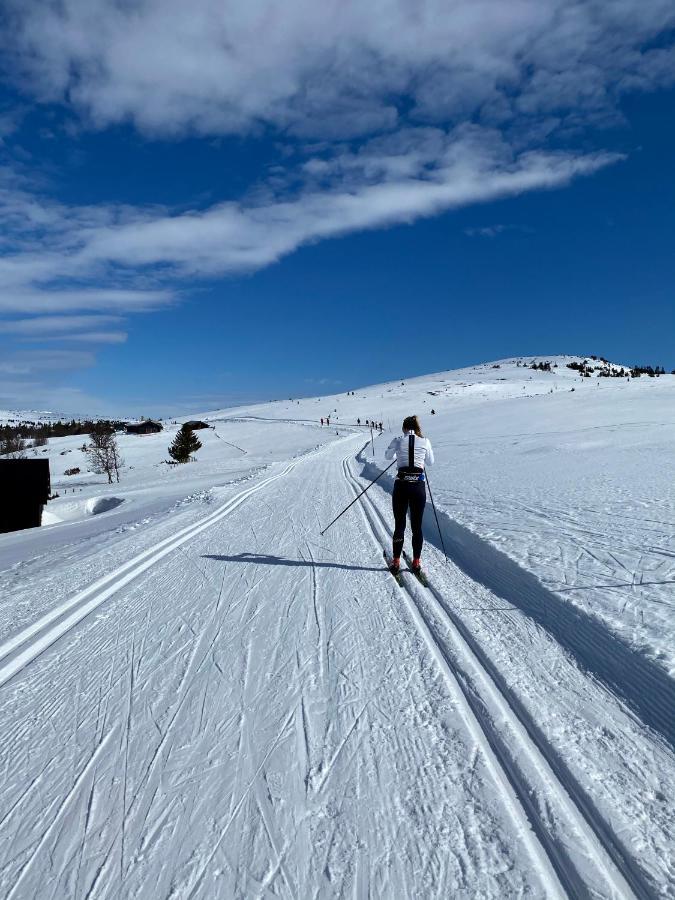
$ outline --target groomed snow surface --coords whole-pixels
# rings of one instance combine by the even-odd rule
[[[583,379],[565,366],[570,357],[541,357],[558,365],[550,372],[534,371],[511,360],[336,395],[196,414],[210,423],[194,463],[169,467],[166,451],[178,424],[157,435],[120,438],[125,463],[119,485],[86,471],[81,438],[54,439],[34,452],[50,458],[56,500],[49,503],[43,528],[0,536],[0,892],[2,898],[383,897],[675,897],[675,589],[675,378]],[[448,563],[428,504],[424,560],[430,589],[405,572],[401,588],[382,567],[391,538],[391,479],[388,473],[323,536],[319,531],[385,467],[384,450],[406,414],[419,413],[438,460],[429,473]],[[386,433],[371,440],[366,418],[384,422]]]

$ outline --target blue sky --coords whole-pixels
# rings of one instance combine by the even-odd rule
[[[159,415],[258,399],[326,393],[516,354],[599,353],[622,362],[645,362],[675,368],[674,309],[675,10],[663,0],[609,4],[555,0],[454,0],[382,0],[378,7],[334,2],[251,0],[246,5],[209,0],[120,3],[105,0],[11,3],[2,36],[0,110],[0,408],[52,408],[60,411]]]

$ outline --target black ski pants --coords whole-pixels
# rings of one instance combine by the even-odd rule
[[[393,539],[393,555],[396,559],[401,556],[406,525],[406,516],[409,508],[411,525],[413,557],[418,559],[421,555],[423,543],[422,521],[426,500],[426,486],[424,481],[408,482],[397,479],[394,484],[392,503],[395,522],[395,527]]]

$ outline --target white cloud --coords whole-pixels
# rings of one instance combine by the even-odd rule
[[[118,329],[114,330],[108,327],[118,325],[126,320],[118,316],[98,315],[71,316],[67,315],[55,316],[51,315],[22,319],[12,319],[0,322],[0,335],[5,334],[26,342],[76,341],[93,345],[112,344],[126,343],[127,333]]]
[[[304,383],[316,386],[323,387],[331,385],[343,385],[343,380],[331,378],[323,377],[321,378],[308,378],[304,379]]]
[[[624,91],[651,90],[675,82],[675,51],[666,38],[675,25],[673,0],[371,0],[133,0],[4,0],[5,25],[0,31],[0,67],[26,98],[66,105],[78,127],[101,128],[127,122],[151,137],[259,135],[287,144],[283,164],[242,198],[188,210],[108,204],[69,206],[48,199],[37,181],[0,169],[0,316],[23,316],[6,323],[1,332],[19,339],[65,340],[93,346],[124,341],[126,334],[101,318],[163,309],[200,280],[269,266],[306,244],[352,232],[407,223],[451,209],[531,191],[557,188],[621,159],[616,153],[550,149],[591,125],[618,121]],[[0,138],[18,125],[23,111],[0,110]],[[72,321],[85,313],[100,321],[74,326]],[[492,236],[505,227],[497,224],[473,232]]]
[[[494,224],[494,225],[475,227],[469,227],[464,229],[464,233],[470,237],[484,237],[493,238],[506,232],[518,232],[528,234],[534,230],[527,226],[510,224]]]
[[[54,336],[44,338],[41,340],[50,341],[54,341],[59,340],[64,341],[77,341],[93,345],[112,344],[122,344],[126,342],[128,336],[127,332],[121,331],[101,331],[99,332],[85,332],[64,334],[58,337]]]
[[[68,261],[58,260],[50,267],[40,267],[40,251],[36,248],[30,259],[20,254],[0,261],[0,271],[17,280],[18,286],[13,288],[0,288],[0,313],[38,313],[67,312],[85,310],[96,310],[130,312],[149,312],[170,304],[176,300],[175,292],[169,289],[145,290],[90,288],[63,289],[59,288],[42,289],[34,285],[40,284],[40,276],[43,272],[47,278],[58,273],[68,274]],[[37,263],[34,268],[33,261]]]
[[[34,350],[13,353],[0,359],[0,374],[17,377],[31,377],[39,373],[73,371],[92,366],[95,361],[94,355],[88,351],[55,349],[56,350]]]
[[[7,205],[26,211],[17,215],[15,232],[22,236],[16,247],[0,256],[0,312],[61,313],[88,309],[106,313],[139,311],[160,307],[172,301],[181,279],[212,277],[256,269],[273,263],[307,243],[356,231],[405,223],[449,209],[515,195],[530,190],[555,188],[619,160],[620,156],[604,153],[581,155],[535,151],[517,153],[495,129],[463,126],[449,131],[437,128],[411,128],[364,143],[356,153],[343,145],[305,164],[301,190],[260,191],[243,201],[216,204],[208,209],[176,213],[156,208],[125,210],[105,207],[75,210],[18,196]],[[32,207],[43,207],[50,227],[33,229]],[[97,287],[99,281],[132,287]],[[60,287],[65,282],[79,287]]]
[[[294,193],[263,191],[245,202],[217,204],[204,210],[177,213],[151,208],[121,215],[115,209],[74,210],[44,203],[49,228],[32,228],[33,215],[17,220],[21,240],[0,258],[0,335],[20,340],[78,342],[85,348],[124,342],[127,333],[114,328],[122,313],[161,308],[175,299],[177,285],[194,285],[196,279],[254,270],[271,264],[305,244],[354,231],[406,223],[459,206],[518,194],[527,190],[555,188],[616,161],[610,154],[515,153],[495,130],[464,127],[448,133],[440,129],[416,129],[365,144],[357,153],[341,146],[306,167],[304,187]],[[34,379],[35,373],[56,372],[92,365],[94,354],[63,351],[63,355],[19,354],[1,361],[0,373],[19,379],[16,397],[24,396],[21,379]],[[101,280],[109,284],[130,284],[142,287],[91,287]],[[13,206],[32,209],[23,196]],[[63,283],[78,283],[77,287],[64,288]],[[7,318],[12,313],[22,313],[22,318]],[[170,279],[171,291],[161,284]]]
[[[478,236],[481,237],[495,237],[508,229],[508,226],[497,224],[498,225],[479,227],[471,227],[465,229],[465,235],[472,237]]]
[[[254,132],[263,124],[297,132],[337,138],[395,127],[399,119],[395,96],[409,97],[416,116],[429,122],[460,120],[501,106],[506,116],[567,107],[595,112],[614,105],[617,91],[672,82],[675,68],[671,51],[649,45],[656,36],[675,24],[672,0],[508,0],[323,0],[191,0],[137,0],[133,4],[104,0],[32,0],[6,0],[9,19],[5,42],[5,64],[15,81],[44,100],[68,100],[98,125],[131,120],[140,128],[157,134]]]
[[[0,333],[33,337],[74,332],[101,326],[116,325],[123,321],[122,317],[105,315],[97,316],[69,316],[42,316],[25,319],[19,319],[0,321]]]
[[[675,59],[669,47],[657,48],[652,41],[675,22],[672,0],[604,2],[589,0],[379,0],[370,4],[349,0],[249,0],[246,4],[225,0],[137,0],[133,4],[96,0],[34,1],[8,0],[9,25],[3,32],[7,78],[42,100],[66,102],[97,128],[127,120],[151,134],[252,133],[271,128],[273,134],[320,135],[324,141],[302,165],[280,170],[244,199],[186,212],[105,204],[68,208],[39,196],[24,183],[0,174],[0,212],[6,229],[0,245],[0,312],[45,313],[83,311],[122,312],[160,308],[175,299],[175,279],[218,276],[267,266],[305,244],[352,231],[389,226],[465,205],[562,185],[618,159],[608,153],[550,153],[550,136],[590,118],[614,116],[619,91],[663,85],[675,76]],[[345,142],[361,134],[360,144]]]

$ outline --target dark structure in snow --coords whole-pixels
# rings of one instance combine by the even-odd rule
[[[144,435],[158,433],[162,431],[163,427],[160,423],[148,420],[137,423],[128,424],[124,427],[127,434],[131,434]]]
[[[193,420],[185,423],[185,426],[194,431],[195,430],[206,429],[210,427],[206,422],[198,420]]]
[[[7,532],[40,526],[43,508],[49,498],[51,492],[49,461],[45,459],[11,459],[0,461],[0,532]]]

